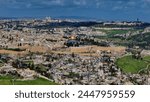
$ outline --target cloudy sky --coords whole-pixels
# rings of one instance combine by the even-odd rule
[[[68,16],[70,17],[72,16],[90,18],[95,18],[101,20],[135,20],[138,18],[143,21],[149,21],[150,23],[150,0],[0,0],[0,17],[43,17],[47,16],[56,17]]]

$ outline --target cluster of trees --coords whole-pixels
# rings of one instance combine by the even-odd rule
[[[48,72],[49,68],[49,66],[44,66],[43,64],[35,65],[33,61],[29,60],[30,61],[25,61],[17,59],[18,60],[16,60],[12,62],[12,66],[16,68],[22,68],[27,69],[28,68],[32,70],[34,70],[42,75],[46,76],[47,77],[51,78],[51,76]]]

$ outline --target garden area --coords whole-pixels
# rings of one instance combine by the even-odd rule
[[[58,85],[55,83],[50,81],[43,78],[39,78],[39,77],[33,80],[24,80],[16,79],[11,76],[7,76],[9,75],[5,76],[0,76],[0,85]]]
[[[126,57],[119,58],[116,63],[118,67],[122,69],[123,72],[127,73],[131,72],[129,73],[137,73],[141,70],[147,68],[147,67],[150,63],[150,56],[147,56],[142,59],[144,60],[139,60],[134,58],[131,56],[124,56]]]

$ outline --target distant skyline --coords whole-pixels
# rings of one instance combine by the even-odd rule
[[[86,18],[90,19],[107,20],[131,21],[135,21],[138,17],[140,19],[138,20],[150,22],[150,0],[0,0],[0,17],[44,17],[48,16],[53,17],[74,17],[72,16]]]

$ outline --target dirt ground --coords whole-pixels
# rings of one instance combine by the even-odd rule
[[[107,47],[93,46],[85,46],[81,47],[73,47],[69,48],[71,49],[71,52],[77,52],[81,53],[88,52],[92,52],[105,51],[117,52],[120,53],[125,52],[125,49],[127,48],[123,47]]]
[[[20,55],[24,55],[29,53],[29,51],[32,52],[37,52],[44,53],[49,52],[59,54],[71,54],[73,53],[85,56],[96,56],[100,54],[102,50],[103,51],[111,51],[113,55],[118,55],[118,56],[123,54],[125,53],[125,49],[127,48],[123,47],[108,47],[92,46],[88,46],[74,47],[66,48],[58,51],[52,50],[54,51],[50,51],[47,47],[41,46],[22,46],[24,47],[19,47],[27,50],[25,51],[20,52],[16,51],[2,50],[0,50],[1,55],[2,54],[7,54]]]
[[[57,53],[62,54],[72,54],[73,53],[85,56],[91,56],[89,55],[95,56],[99,56],[102,50],[103,51],[111,51],[112,53],[112,55],[117,56],[123,55],[125,53],[125,49],[127,48],[123,47],[107,47],[93,46],[84,46],[80,47],[74,47],[66,48],[66,50],[63,49],[58,51],[53,51],[51,52],[55,53],[59,54]]]
[[[26,51],[19,52],[17,51],[3,50],[0,50],[0,54],[7,54],[18,55],[22,55],[26,54]]]
[[[48,51],[48,48],[43,46],[33,46],[25,45],[27,46],[19,47],[25,49],[28,51],[33,52],[39,52],[44,53]]]
[[[19,55],[24,55],[29,53],[30,52],[37,52],[44,53],[48,51],[48,48],[41,46],[22,46],[24,47],[20,47],[18,48],[26,49],[26,51],[17,51],[5,50],[1,49],[3,50],[0,50],[0,54],[6,54]]]

